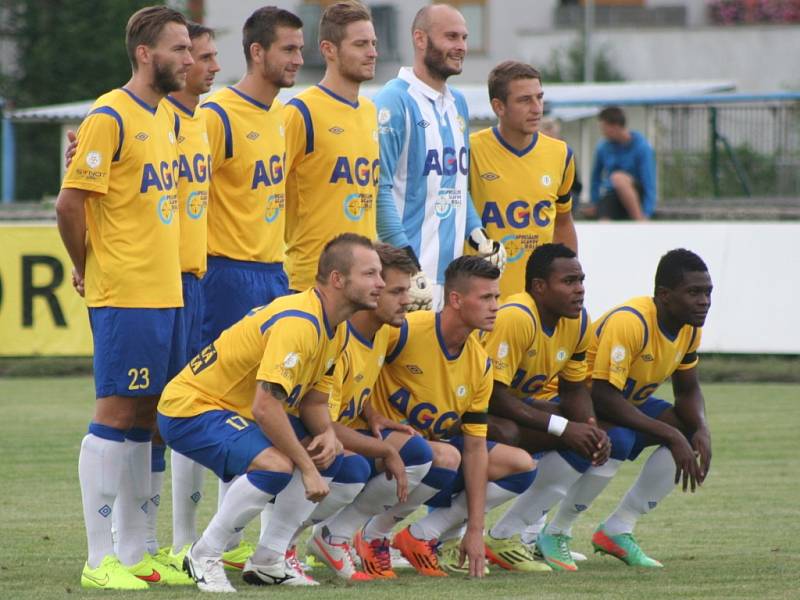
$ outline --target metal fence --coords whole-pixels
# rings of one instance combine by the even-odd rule
[[[661,200],[719,197],[800,197],[800,100],[754,100],[742,102],[653,106],[655,132],[654,138],[658,167],[659,191]]]

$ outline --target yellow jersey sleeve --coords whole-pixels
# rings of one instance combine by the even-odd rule
[[[308,383],[303,377],[307,362],[311,361],[317,351],[320,336],[314,325],[304,318],[285,316],[272,325],[269,341],[265,348],[256,376],[257,380],[270,382],[281,386],[288,396],[287,403],[290,407],[297,403],[303,384]]]
[[[597,327],[598,342],[593,365],[592,378],[606,380],[619,390],[624,390],[633,360],[641,351],[645,343],[645,325],[638,315],[623,308],[612,313]]]
[[[680,363],[678,365],[676,370],[687,370],[696,367],[699,362],[697,351],[699,347],[701,339],[701,328],[694,327],[692,333],[692,337],[687,351]]]
[[[231,149],[227,143],[228,136],[230,136],[230,131],[225,125],[220,114],[216,111],[203,109],[199,106],[196,110],[200,111],[205,121],[209,146],[211,157],[211,168],[212,172],[216,170],[230,159]],[[228,153],[226,153],[226,147],[228,147]]]
[[[488,409],[493,383],[493,377],[492,360],[487,357],[484,371],[478,386],[472,396],[472,401],[467,410],[461,417],[461,430],[463,434],[485,438],[487,434],[488,413]]]
[[[588,367],[587,352],[591,337],[589,316],[585,308],[581,310],[580,321],[579,339],[574,351],[558,375],[567,381],[576,382],[582,382],[588,377]]]
[[[492,362],[494,380],[506,385],[510,386],[527,350],[531,347],[536,333],[535,322],[521,306],[512,305],[505,305],[498,311],[494,329],[482,335],[481,341]]]
[[[102,106],[94,109],[82,122],[77,133],[77,146],[74,159],[68,168],[62,188],[78,189],[105,195],[108,191],[112,160],[118,160],[121,149],[120,129],[121,120],[117,112],[110,107]]]
[[[575,158],[571,148],[567,147],[567,157],[561,184],[557,191],[558,198],[556,202],[556,213],[566,213],[572,211],[572,205],[571,190],[574,183],[575,173]]]
[[[292,104],[287,104],[284,109],[284,118],[286,138],[286,155],[285,170],[289,174],[296,163],[307,153],[307,146],[306,139],[307,135],[305,121],[298,108]]]

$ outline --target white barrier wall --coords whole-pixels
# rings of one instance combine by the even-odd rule
[[[586,275],[586,305],[593,319],[609,308],[636,295],[652,295],[655,271],[659,258],[670,249],[683,247],[698,253],[707,264],[714,284],[711,309],[703,331],[702,352],[800,354],[800,268],[797,263],[800,252],[800,223],[681,222],[665,223],[581,223],[577,224],[580,260]]]

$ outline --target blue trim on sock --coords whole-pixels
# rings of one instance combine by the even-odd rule
[[[93,422],[90,422],[88,429],[88,433],[102,439],[119,442],[124,442],[125,436],[125,431],[123,430]]]
[[[333,463],[326,469],[324,471],[320,471],[320,475],[324,477],[334,478],[342,467],[344,457],[343,453],[336,456],[336,457]]]
[[[142,428],[134,427],[125,432],[125,438],[129,440],[135,442],[142,443],[151,442],[154,433],[150,430]]]
[[[354,455],[343,456],[342,465],[335,477],[334,476],[333,482],[344,484],[366,483],[369,479],[371,469],[368,461],[362,456],[356,454]]]
[[[440,490],[444,489],[450,485],[455,479],[458,471],[440,467],[432,466],[424,478],[421,483],[433,488]]]
[[[151,449],[151,472],[164,472],[166,469],[165,453],[166,449],[166,445],[158,445],[154,443]]]
[[[255,487],[268,494],[276,495],[286,487],[291,479],[291,475],[287,473],[268,471],[257,471],[249,471],[246,476],[249,482]]]
[[[591,461],[571,450],[557,450],[558,454],[573,468],[580,473],[584,473],[591,465]]]
[[[533,468],[533,470],[525,472],[513,474],[497,480],[492,482],[500,487],[516,494],[520,494],[530,487],[535,478],[537,470]]]
[[[399,452],[401,458],[406,466],[415,466],[427,463],[432,462],[433,458],[433,452],[428,442],[421,436],[414,435],[401,448]]]
[[[624,461],[629,457],[636,441],[636,432],[628,428],[622,427],[613,427],[606,432],[612,445],[610,457],[617,460]]]

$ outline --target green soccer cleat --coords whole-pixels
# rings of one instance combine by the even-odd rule
[[[222,562],[226,570],[242,570],[246,562],[252,555],[255,549],[255,547],[249,542],[242,541],[238,546],[223,553],[222,558]]]
[[[469,575],[469,561],[465,559],[463,565],[459,566],[460,554],[460,539],[454,538],[441,543],[437,550],[440,567],[445,571],[456,574]],[[487,560],[484,566],[484,577],[490,573]]]
[[[179,571],[183,571],[183,560],[191,544],[187,544],[176,553],[173,552],[171,546],[164,547],[160,548],[153,558],[159,563],[163,565],[169,566]]]
[[[526,545],[521,542],[520,534],[516,534],[508,539],[497,539],[488,534],[484,537],[486,557],[493,563],[506,570],[522,572],[548,572],[553,570],[548,564],[535,560],[533,554]]]
[[[144,581],[160,585],[175,586],[189,586],[195,584],[187,573],[183,571],[157,561],[155,557],[146,552],[143,558],[137,565],[129,566],[123,566],[127,571],[133,575]]]
[[[608,554],[621,560],[629,566],[634,566],[652,568],[659,568],[664,567],[662,563],[646,555],[641,548],[631,533],[627,533],[611,536],[604,531],[604,522],[595,531],[592,537],[592,544],[596,553]]]
[[[572,557],[569,546],[571,538],[567,535],[559,534],[552,535],[541,532],[537,536],[536,546],[545,562],[554,570],[569,571],[577,571],[578,569]]]
[[[88,589],[133,590],[140,590],[149,589],[148,584],[127,571],[115,556],[110,555],[105,557],[98,567],[93,569],[89,567],[88,563],[85,564],[81,575],[81,587]]]

